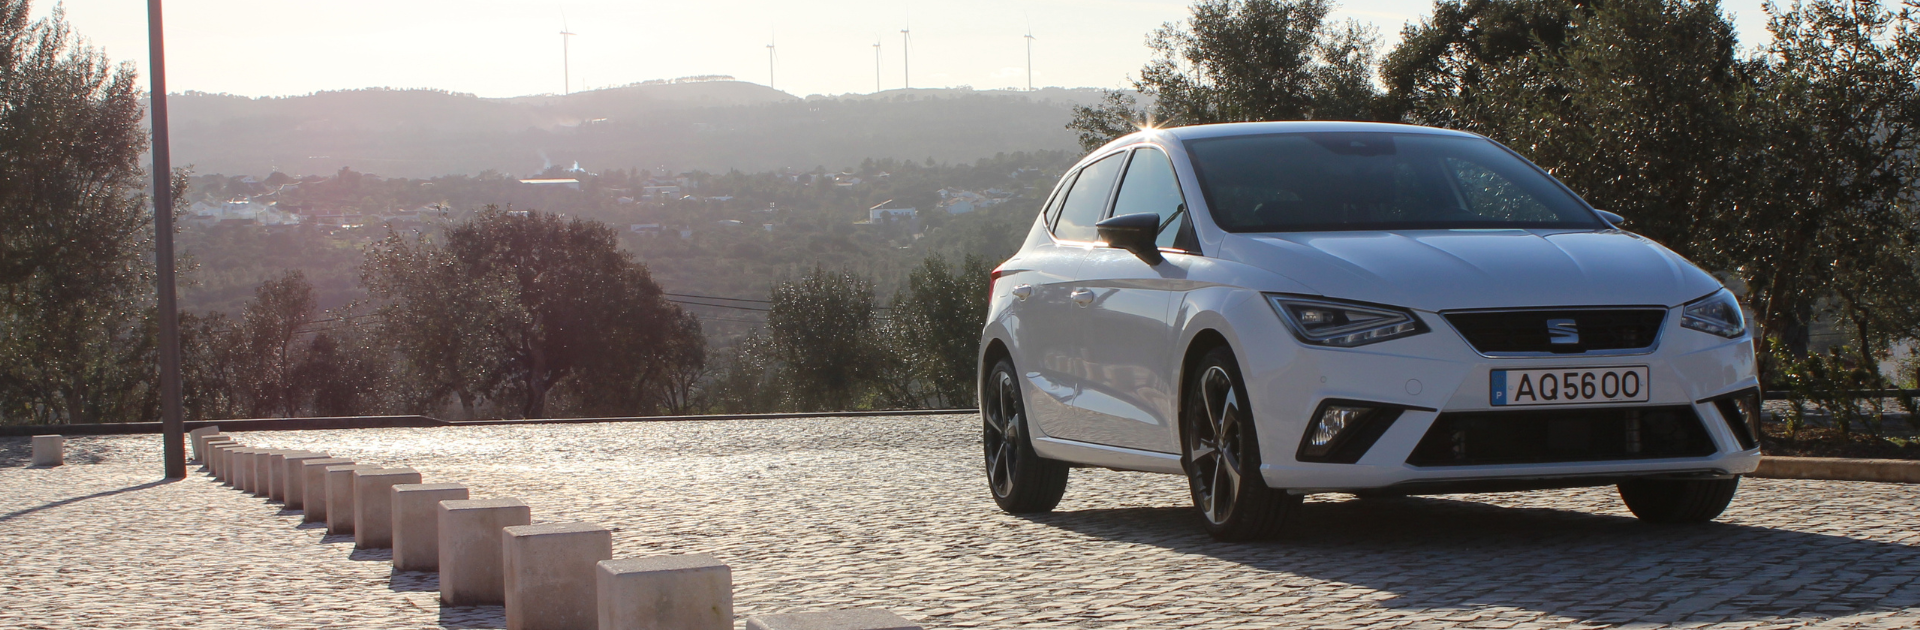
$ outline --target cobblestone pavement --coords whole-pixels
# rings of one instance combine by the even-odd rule
[[[708,551],[733,566],[739,615],[854,606],[883,606],[932,628],[1592,628],[1605,627],[1920,628],[1920,486],[1748,479],[1722,523],[1670,528],[1638,523],[1608,489],[1359,501],[1336,495],[1309,499],[1298,534],[1259,544],[1216,544],[1199,532],[1179,477],[1075,469],[1066,501],[1055,514],[1022,518],[997,512],[978,469],[977,423],[971,417],[945,416],[250,433],[239,436],[247,444],[322,450],[366,463],[413,466],[430,482],[467,482],[476,497],[519,497],[532,504],[535,522],[586,520],[615,528],[615,556]],[[222,487],[200,474],[161,484],[157,437],[71,438],[68,467],[26,469],[27,440],[0,439],[0,628],[490,628],[504,625],[499,607],[440,608],[433,574],[392,572],[385,552],[353,551],[350,540],[298,525],[299,514]]]

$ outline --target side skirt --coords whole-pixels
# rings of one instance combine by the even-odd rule
[[[1173,474],[1184,474],[1179,455],[1088,443],[1051,437],[1036,437],[1033,441],[1033,447],[1038,454],[1045,458],[1065,461],[1080,465],[1121,470]]]

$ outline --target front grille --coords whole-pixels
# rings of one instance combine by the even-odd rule
[[[1707,456],[1716,452],[1716,447],[1691,406],[1568,410],[1564,409],[1484,412],[1456,412],[1440,414],[1407,461],[1415,466],[1439,466],[1627,460]]]
[[[1444,315],[1451,325],[1480,353],[1490,355],[1568,354],[1610,351],[1629,351],[1650,348],[1657,338],[1667,310],[1662,308],[1636,308],[1632,309],[1579,309],[1455,312]],[[1557,343],[1549,325],[1552,320],[1573,320],[1578,341],[1574,343]]]

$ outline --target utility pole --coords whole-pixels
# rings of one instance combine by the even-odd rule
[[[163,39],[162,0],[148,0],[150,36],[150,119],[152,138],[154,229],[156,249],[159,331],[159,361],[165,478],[178,479],[187,477],[182,409],[177,302],[176,298],[171,177]]]

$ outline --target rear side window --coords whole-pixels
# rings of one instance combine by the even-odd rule
[[[1125,152],[1120,152],[1095,162],[1083,168],[1075,183],[1068,191],[1059,216],[1054,227],[1054,235],[1061,240],[1093,242],[1098,240],[1097,229],[1093,226],[1103,217],[1108,196],[1124,162]]]
[[[1184,212],[1185,202],[1171,163],[1166,154],[1156,149],[1144,148],[1135,151],[1117,195],[1112,215],[1117,217],[1130,214],[1147,213],[1158,215],[1161,221],[1161,231],[1155,243],[1161,247],[1173,247],[1186,219]]]

